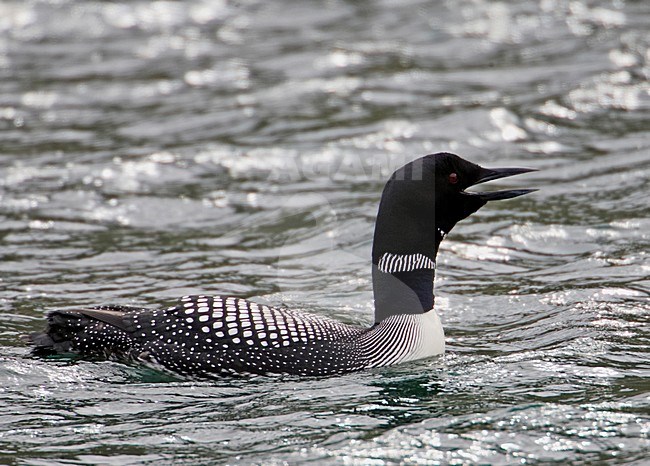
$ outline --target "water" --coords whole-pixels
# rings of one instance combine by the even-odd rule
[[[310,2],[118,2],[3,1],[0,10],[0,462],[36,465],[73,464],[399,464],[647,464],[650,453],[649,275],[650,95],[650,10],[645,1],[598,1]],[[525,166],[541,169],[499,185],[542,188],[538,193],[488,206],[456,228],[441,247],[436,283],[436,304],[446,329],[449,352],[441,358],[328,379],[262,378],[196,382],[169,379],[143,369],[111,362],[34,359],[18,336],[42,328],[45,311],[67,306],[109,303],[156,306],[188,293],[225,293],[304,310],[366,326],[372,317],[368,261],[374,217],[383,181],[392,169],[418,156],[445,149],[487,166]]]

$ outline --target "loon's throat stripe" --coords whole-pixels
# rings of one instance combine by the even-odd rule
[[[422,269],[435,269],[435,261],[421,254],[400,254],[384,253],[381,257],[378,263],[378,267],[381,272],[389,273],[400,272],[407,272]]]

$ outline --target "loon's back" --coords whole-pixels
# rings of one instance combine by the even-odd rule
[[[412,359],[414,354],[423,353],[424,331],[436,330],[421,328],[425,320],[412,316],[389,319],[370,328],[357,327],[312,314],[260,305],[236,297],[201,296],[184,296],[176,306],[154,310],[142,308],[111,306],[70,311],[54,311],[48,315],[48,327],[44,332],[31,335],[32,342],[40,352],[70,352],[139,362],[186,376],[210,377],[228,374],[289,374],[319,376],[340,374]],[[444,337],[437,339],[442,346],[433,350],[436,354],[444,351]],[[433,322],[442,329],[436,315]],[[392,331],[398,338],[386,338]]]

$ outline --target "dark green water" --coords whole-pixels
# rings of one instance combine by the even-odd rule
[[[0,2],[0,463],[39,465],[72,464],[580,464],[648,464],[650,456],[650,50],[650,9],[644,1],[283,2],[89,2],[27,0]],[[440,358],[331,379],[226,379],[218,383],[179,381],[113,362],[32,359],[19,336],[42,328],[45,311],[68,306],[110,303],[155,306],[189,293],[226,293],[313,312],[357,324],[372,322],[369,258],[374,217],[383,182],[392,169],[425,153],[450,150],[485,166],[527,166],[541,170],[499,185],[542,188],[535,194],[489,206],[457,227],[442,245],[436,279],[436,305],[446,329],[449,353]]]

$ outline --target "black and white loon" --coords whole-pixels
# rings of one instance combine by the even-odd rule
[[[448,152],[427,155],[407,164],[393,173],[383,190],[375,227],[372,255],[372,275],[375,309],[375,324],[368,328],[361,328],[316,315],[258,304],[240,298],[227,296],[184,296],[175,306],[159,309],[113,306],[54,311],[47,314],[48,325],[45,331],[28,337],[38,354],[71,353],[133,361],[189,377],[216,377],[229,374],[289,374],[315,376],[339,374],[414,360],[442,354],[445,348],[443,327],[433,307],[433,282],[436,258],[440,243],[458,222],[475,212],[489,201],[513,198],[534,191],[530,189],[507,190],[488,192],[465,192],[468,187],[484,182],[531,171],[523,168],[485,169]]]

